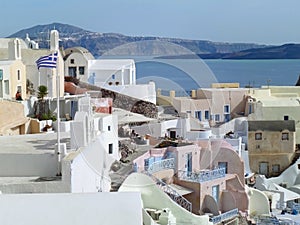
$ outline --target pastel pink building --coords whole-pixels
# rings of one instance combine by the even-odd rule
[[[152,149],[134,161],[137,170],[143,170],[162,180],[179,192],[192,204],[192,212],[199,215],[208,214],[216,217],[220,215],[233,210],[237,211],[244,211],[248,210],[249,199],[245,191],[244,172],[244,163],[230,144],[223,140],[203,140],[192,143],[186,143],[172,144],[173,146]]]

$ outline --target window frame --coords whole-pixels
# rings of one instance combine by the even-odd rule
[[[289,133],[287,132],[282,132],[281,136],[281,140],[284,141],[288,141],[289,139]]]
[[[255,140],[262,140],[262,132],[256,132],[255,135]]]

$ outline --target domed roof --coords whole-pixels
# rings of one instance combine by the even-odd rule
[[[95,59],[93,55],[90,53],[88,49],[81,47],[71,47],[73,48],[68,48],[64,50],[64,60],[66,60],[71,54],[76,52],[82,54],[87,60],[91,60]]]

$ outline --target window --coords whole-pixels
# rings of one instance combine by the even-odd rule
[[[207,110],[205,110],[205,120],[209,120],[209,111]]]
[[[289,133],[282,133],[282,140],[289,140]]]
[[[0,69],[0,80],[3,80],[3,71],[4,70]]]
[[[113,74],[112,77],[112,79],[115,79],[115,74]]]
[[[195,118],[198,118],[201,122],[201,111],[195,111]]]
[[[111,144],[113,143],[109,144],[109,154],[112,154],[113,152],[113,144]]]
[[[260,162],[259,165],[259,172],[260,174],[268,176],[269,172],[268,173],[269,169],[269,165],[268,162]]]
[[[220,120],[220,116],[221,115],[217,114],[215,116],[215,121],[219,122]]]
[[[112,130],[111,129],[111,126],[108,126],[108,131]]]
[[[226,122],[230,121],[230,114],[224,114],[224,121]]]
[[[230,113],[230,109],[229,105],[224,105],[224,113]]]
[[[284,120],[289,120],[289,116],[288,115],[284,115]]]
[[[8,95],[10,94],[9,85],[9,80],[5,80],[4,83],[5,94]]]
[[[85,71],[85,67],[80,66],[79,69],[79,75],[84,75]]]
[[[255,140],[262,140],[262,133],[255,133]]]
[[[76,78],[77,74],[76,71],[76,67],[71,67],[67,68],[69,69],[69,76],[74,77]]]
[[[73,64],[75,63],[75,60],[74,59],[70,59],[70,63]]]
[[[273,164],[272,167],[272,172],[277,174],[280,173],[280,165],[278,164]]]
[[[249,104],[249,114],[253,113],[252,112],[252,106],[253,105]]]
[[[227,175],[228,170],[227,172],[228,164],[228,162],[218,162],[218,167],[221,168],[225,168],[225,172]]]
[[[17,80],[20,80],[20,70],[17,70]]]

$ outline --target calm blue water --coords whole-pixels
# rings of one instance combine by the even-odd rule
[[[196,89],[200,87],[209,87],[212,82],[236,82],[240,83],[240,87],[244,87],[248,85],[259,87],[263,85],[290,85],[294,86],[297,82],[300,71],[300,60],[205,60],[203,61],[199,59],[172,59],[156,60],[136,59],[137,83],[146,83],[152,80],[156,82],[156,86],[164,90],[168,90],[172,89],[179,90],[187,90]]]

